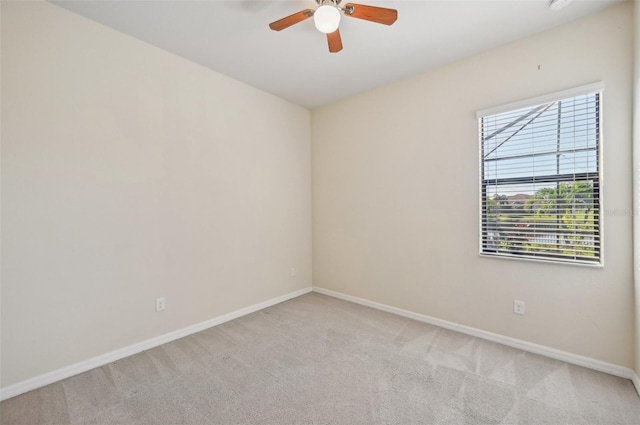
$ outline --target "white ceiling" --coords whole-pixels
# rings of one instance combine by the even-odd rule
[[[242,0],[104,1],[52,0],[56,4],[163,49],[268,92],[310,109],[329,104],[338,100],[460,59],[474,54],[539,32],[603,9],[621,0],[575,0],[562,10],[553,11],[547,7],[547,0],[494,1],[480,0],[434,0],[392,1],[354,0],[358,3],[398,9],[398,19],[394,25],[387,26],[347,17],[342,18],[340,28],[344,48],[340,53],[329,54],[325,35],[315,30],[312,18],[279,32],[269,30],[268,23],[304,9],[317,7],[315,0],[270,0],[250,1]]]

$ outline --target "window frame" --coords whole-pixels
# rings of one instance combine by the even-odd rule
[[[479,176],[478,183],[479,207],[478,220],[479,218],[478,245],[480,257],[527,261],[585,267],[604,268],[604,233],[603,182],[603,97],[605,86],[602,81],[565,90],[481,110],[476,113],[478,132],[477,142],[478,142]],[[482,119],[485,117],[525,108],[533,107],[547,103],[559,101],[582,95],[592,94],[598,92],[598,120],[597,159],[598,196],[597,200],[599,249],[599,257],[597,261],[589,261],[566,258],[557,258],[529,255],[519,255],[507,253],[493,252],[486,252],[483,241],[483,205],[484,183],[483,179],[484,165],[482,131]]]

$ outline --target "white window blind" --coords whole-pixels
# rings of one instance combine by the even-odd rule
[[[544,102],[497,113],[480,114],[481,196],[481,227],[480,244],[481,254],[512,257],[541,259],[562,262],[601,264],[600,185],[600,107],[601,89],[556,99],[546,97]]]

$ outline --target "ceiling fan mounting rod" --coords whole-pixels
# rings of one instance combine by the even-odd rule
[[[321,6],[324,4],[331,3],[336,7],[339,8],[338,6],[341,2],[341,0],[316,0],[316,3]]]

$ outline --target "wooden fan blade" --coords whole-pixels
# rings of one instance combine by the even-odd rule
[[[392,25],[397,19],[397,10],[372,6],[349,3],[344,6],[345,15],[386,25]]]
[[[309,18],[309,17],[313,16],[314,11],[311,9],[305,9],[305,10],[298,12],[269,24],[270,28],[275,31],[280,31]]]
[[[340,51],[344,48],[343,47],[340,34],[339,29],[338,29],[332,33],[327,33],[327,39],[330,53],[335,53]]]

